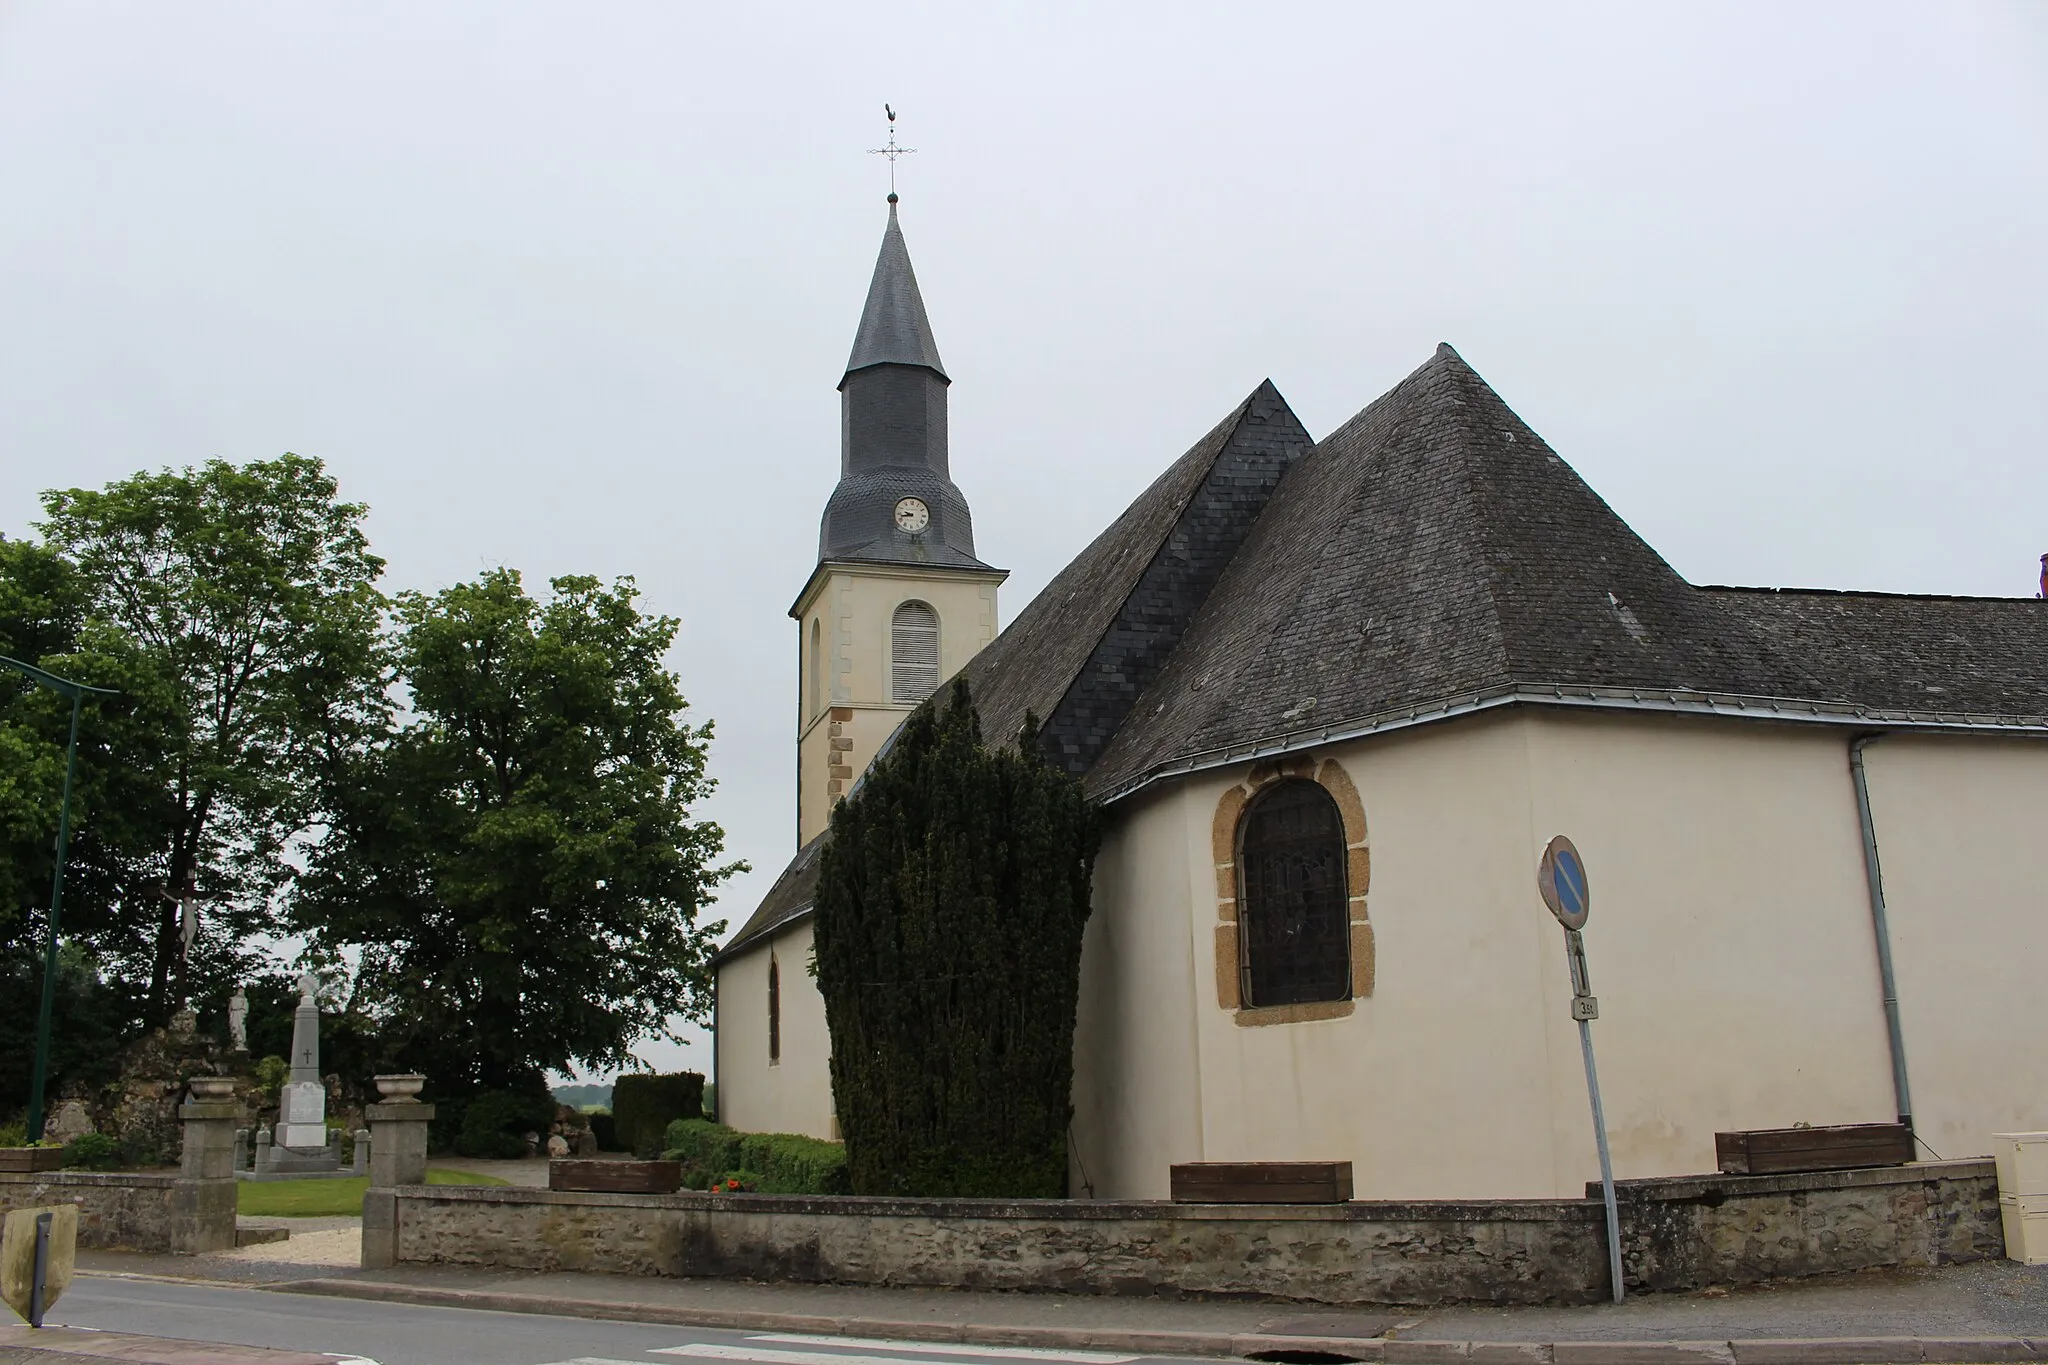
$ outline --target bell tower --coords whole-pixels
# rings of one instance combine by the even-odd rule
[[[898,223],[897,196],[892,190],[884,236],[845,374],[841,380],[841,476],[823,512],[818,562],[789,613],[799,625],[798,839],[804,845],[827,828],[831,811],[905,716],[994,638],[998,627],[997,588],[1008,575],[975,557],[968,503],[950,477],[946,376]]]

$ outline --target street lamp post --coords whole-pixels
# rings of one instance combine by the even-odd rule
[[[39,1012],[25,1140],[32,1143],[42,1140],[44,1094],[51,1038],[64,871],[68,848],[69,808],[75,772],[76,751],[82,701],[86,695],[114,695],[113,689],[98,688],[65,679],[22,661],[0,655],[0,663],[70,698],[72,704],[66,763],[55,848],[55,862],[43,984]]]

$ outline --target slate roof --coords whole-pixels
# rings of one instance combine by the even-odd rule
[[[1717,599],[1818,674],[1822,699],[1884,711],[1912,712],[1934,720],[1947,716],[2048,724],[2048,603],[2033,599],[1966,597],[1715,586],[1699,590]]]
[[[713,958],[714,964],[733,955],[743,947],[802,917],[810,910],[818,879],[819,859],[827,836],[822,832],[801,848],[777,879],[755,911]]]
[[[895,198],[891,196],[887,226],[846,370],[852,372],[875,364],[894,363],[924,366],[944,376],[945,372],[925,309],[899,223]]]
[[[1268,380],[1169,468],[1049,584],[1008,628],[961,671],[972,689],[986,740],[999,744],[1013,741],[1029,713],[1042,721],[1041,738],[1056,759],[1078,774],[1086,771],[1127,716],[1139,693],[1152,682],[1257,520],[1288,467],[1310,448],[1311,438]]]
[[[1009,741],[1028,710],[1046,721],[1039,740],[1099,797],[1114,798],[1160,773],[1318,733],[1358,732],[1385,717],[1442,711],[1468,698],[1702,699],[1707,706],[1789,718],[1831,707],[1831,720],[2048,726],[2048,601],[1691,586],[1649,546],[1447,345],[1424,365],[1312,448],[1271,384],[1264,385],[1161,476],[966,669],[990,741]],[[803,865],[815,881],[815,845],[799,856],[755,919],[798,898]],[[751,920],[733,945],[758,932]]]
[[[1703,694],[1898,707],[1908,695],[1885,670],[1884,657],[1919,647],[1923,674],[2001,717],[2040,716],[2048,705],[2048,604],[2018,598],[1947,616],[1855,594],[1855,609],[1799,608],[1804,597],[1697,588],[1684,581],[1446,345],[1432,359],[1318,445],[1289,474],[1179,647],[1086,779],[1098,795],[1118,792],[1165,766],[1306,731],[1353,729],[1374,718],[1485,692],[1561,690]],[[1979,652],[2004,656],[1987,674],[1975,658]]]

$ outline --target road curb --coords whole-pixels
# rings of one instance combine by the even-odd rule
[[[496,1311],[556,1315],[726,1330],[858,1336],[979,1345],[1118,1351],[1147,1355],[1248,1356],[1266,1353],[1310,1353],[1373,1362],[1384,1361],[1387,1343],[1381,1339],[1076,1328],[1023,1325],[963,1324],[697,1308],[614,1301],[541,1298],[533,1295],[443,1288],[353,1279],[311,1279],[256,1286],[268,1292],[292,1293]]]
[[[599,1300],[554,1299],[525,1294],[430,1287],[383,1281],[325,1278],[250,1285],[263,1291],[729,1330],[840,1335],[963,1344],[1129,1352],[1133,1354],[1291,1359],[1314,1355],[1387,1365],[2002,1365],[2012,1362],[2048,1362],[2048,1338],[1935,1338],[1899,1337],[1526,1342],[1484,1342],[1134,1330],[947,1323],[713,1309]]]

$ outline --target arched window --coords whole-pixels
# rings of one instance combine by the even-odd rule
[[[1277,782],[1254,797],[1243,816],[1238,853],[1243,1004],[1258,1007],[1346,1000],[1352,995],[1346,873],[1346,840],[1340,808],[1325,789],[1314,781],[1294,779]]]
[[[779,963],[771,952],[768,969],[767,992],[768,1020],[768,1041],[769,1061],[771,1065],[778,1064],[780,1057],[780,1004]]]
[[[934,609],[921,601],[906,601],[896,608],[892,619],[891,675],[892,701],[916,705],[936,691],[939,681],[939,621]]]
[[[823,661],[821,624],[818,618],[812,618],[810,634],[809,669],[809,703],[807,718],[818,714],[823,705]]]

